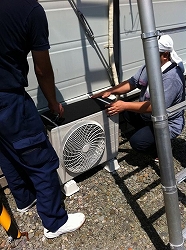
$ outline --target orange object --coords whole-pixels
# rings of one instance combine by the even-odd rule
[[[26,232],[21,233],[18,228],[17,226],[12,220],[9,214],[2,203],[0,203],[0,223],[7,233],[9,237],[13,240],[15,239],[19,239],[22,236],[26,236],[27,238],[27,240],[29,240],[28,237],[28,233]]]

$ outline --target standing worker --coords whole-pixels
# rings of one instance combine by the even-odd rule
[[[28,85],[27,77],[28,69],[27,55],[31,51],[36,76],[39,85],[48,102],[49,109],[54,113],[62,117],[64,110],[61,104],[56,101],[54,75],[49,56],[48,25],[45,12],[41,5],[35,0],[1,0],[0,3],[0,103],[0,165],[16,202],[19,211],[23,212],[27,211],[37,202],[37,210],[44,227],[44,235],[48,238],[54,238],[64,233],[71,232],[79,228],[83,224],[85,217],[83,213],[68,214],[61,206],[61,191],[56,169],[59,167],[59,160],[53,148],[47,138],[40,116],[32,99],[25,90]]]
[[[152,112],[146,67],[142,66],[137,72],[134,76],[127,80],[114,87],[102,92],[96,94],[91,97],[95,98],[101,96],[105,98],[112,94],[119,95],[127,93],[137,88],[141,89],[139,100],[138,102],[127,102],[119,100],[107,106],[107,110],[108,115],[114,115],[118,113],[122,113],[127,122],[131,124],[135,129],[134,134],[128,139],[133,149],[144,152],[150,149],[155,149],[155,139],[153,127],[153,124],[151,120],[151,112]],[[166,108],[173,106],[185,100],[185,89],[184,68],[183,63],[181,59],[174,50],[173,46],[173,42],[172,38],[168,35],[162,35],[158,41],[160,60],[162,75],[163,86],[164,90],[165,102]],[[170,134],[170,140],[176,137],[182,132],[184,125],[184,111],[179,111],[169,117],[168,122]]]

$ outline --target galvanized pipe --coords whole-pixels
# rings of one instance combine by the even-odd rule
[[[157,37],[158,33],[155,27],[155,22],[153,9],[152,0],[137,0],[141,25],[143,46],[146,65],[147,69],[148,81],[150,90],[152,110],[152,118],[155,134],[156,143],[160,165],[160,173],[163,192],[164,198],[167,221],[169,236],[169,241],[171,249],[184,250],[183,239],[181,227],[181,222],[178,199],[178,194],[176,184],[173,161],[170,138],[169,133],[168,121],[168,117],[166,111],[164,93],[162,79],[160,60]]]

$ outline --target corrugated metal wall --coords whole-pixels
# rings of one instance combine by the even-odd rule
[[[50,0],[47,1],[41,0],[40,1],[46,11],[49,23],[50,41],[51,46],[50,53],[55,76],[57,97],[59,101],[68,103],[75,102],[80,99],[84,99],[88,93],[108,87],[110,84],[107,73],[94,49],[89,43],[81,26],[72,8],[67,0],[56,1]],[[132,75],[143,62],[143,50],[140,36],[141,32],[138,12],[136,0],[120,0],[120,31],[121,63],[120,67],[122,80],[126,79]],[[105,48],[108,44],[108,0],[81,0],[75,2],[80,11],[83,13],[94,33],[95,39],[102,53],[108,62],[108,52]],[[173,28],[186,25],[186,0],[180,0],[174,1],[170,0],[153,0],[154,5],[155,19],[158,30]],[[38,87],[37,81],[34,74],[33,70],[31,57],[29,56],[30,71],[29,76],[29,84],[28,91],[34,100],[39,110],[47,107],[46,101]],[[186,32],[170,35],[174,38],[175,49],[182,58],[186,65]],[[0,169],[0,184],[3,188],[7,183]]]

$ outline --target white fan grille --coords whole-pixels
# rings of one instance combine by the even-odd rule
[[[72,127],[70,131],[66,135],[63,141],[63,148],[61,158],[60,156],[62,162],[66,169],[73,173],[81,173],[95,166],[100,159],[105,149],[105,134],[103,129],[100,124],[94,121],[86,121],[88,122],[83,121],[82,123],[79,123]]]

